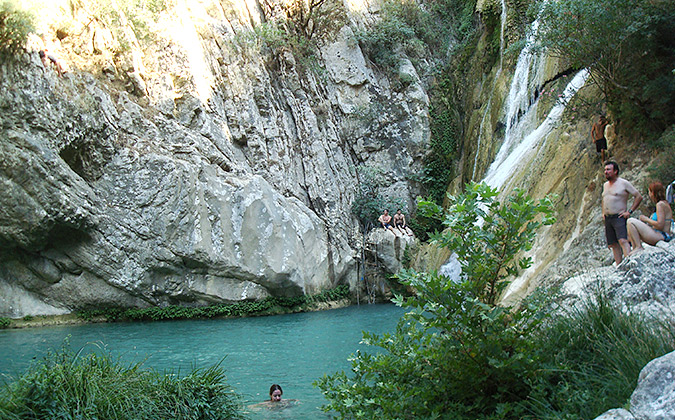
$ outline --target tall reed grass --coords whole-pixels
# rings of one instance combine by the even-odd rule
[[[626,406],[635,387],[641,370],[650,360],[675,350],[675,324],[659,319],[653,319],[640,314],[624,312],[602,293],[597,293],[593,298],[574,308],[569,309],[561,316],[554,317],[550,327],[545,329],[539,340],[540,351],[548,356],[543,358],[547,362],[542,368],[539,383],[535,386],[527,404],[535,419],[593,419],[607,410]]]
[[[220,364],[204,369],[195,369],[183,378],[178,374],[167,374],[144,368],[141,363],[127,365],[103,351],[87,354],[75,353],[65,344],[61,351],[49,353],[44,359],[32,365],[28,372],[3,386],[0,390],[0,419],[52,419],[73,420],[77,419],[126,420],[183,419],[187,420],[208,419],[244,419],[239,398],[226,383],[224,371]]]

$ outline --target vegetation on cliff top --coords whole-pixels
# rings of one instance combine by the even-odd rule
[[[5,0],[0,0],[0,59],[5,60],[9,59],[13,57],[23,50],[26,39],[30,33],[34,31],[34,18],[30,13],[17,8],[12,3]]]
[[[560,0],[544,3],[542,8],[539,41],[552,55],[560,57],[573,68],[590,68],[592,81],[601,91],[609,112],[618,124],[618,130],[626,137],[645,142],[654,150],[671,157],[675,154],[675,142],[672,137],[675,121],[675,75],[673,67],[675,60],[675,2],[669,1],[635,0]],[[675,166],[658,164],[652,169],[652,175],[666,183],[675,178]]]

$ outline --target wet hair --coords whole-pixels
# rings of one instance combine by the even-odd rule
[[[620,171],[618,163],[617,163],[614,161],[606,161],[605,164],[605,166],[612,165],[614,170],[617,172],[617,176],[618,175]]]
[[[40,50],[39,53],[39,57],[41,58],[45,58],[45,54],[44,50]]]
[[[403,211],[400,209],[401,208],[397,209],[397,213],[399,211]]]
[[[657,181],[653,182],[649,185],[649,191],[651,191],[654,197],[656,203],[657,202],[665,200],[666,200],[666,196],[664,187],[662,183]]]
[[[283,391],[280,385],[276,384],[273,384],[270,388],[269,395],[271,396],[275,390],[279,390],[283,396]]]

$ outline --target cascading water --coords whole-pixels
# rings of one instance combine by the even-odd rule
[[[501,0],[501,8],[500,31],[500,53],[499,72],[501,71],[503,62],[504,50],[505,38],[505,34],[507,15],[507,11],[506,0]]]
[[[506,123],[504,139],[495,159],[488,169],[484,182],[502,192],[506,190],[507,183],[517,171],[529,162],[559,121],[568,102],[584,84],[589,74],[585,69],[578,72],[564,90],[542,123],[537,124],[537,109],[539,102],[539,91],[543,84],[545,56],[541,51],[533,52],[534,43],[539,24],[538,19],[533,22],[528,35],[526,44],[519,56],[505,106],[504,118]],[[455,279],[459,278],[456,258],[451,258],[438,272]],[[479,143],[484,119],[484,115],[479,136]]]
[[[568,102],[584,84],[589,74],[587,70],[582,70],[575,75],[549,113],[544,121],[533,129],[536,115],[536,103],[529,108],[520,120],[516,114],[514,117],[515,125],[511,130],[511,135],[508,137],[509,129],[507,124],[507,134],[495,160],[490,166],[484,179],[486,183],[495,188],[502,190],[509,178],[521,167],[528,162],[536,150],[541,146],[543,141],[559,121]]]

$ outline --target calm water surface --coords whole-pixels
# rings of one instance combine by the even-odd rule
[[[301,404],[278,411],[263,411],[251,413],[252,419],[312,419],[329,418],[317,408],[326,401],[312,383],[324,374],[349,369],[348,357],[357,350],[366,347],[359,344],[364,330],[380,333],[393,331],[396,322],[405,311],[391,304],[355,306],[327,311],[251,318],[145,323],[121,323],[52,327],[18,330],[0,330],[0,375],[14,375],[23,373],[33,359],[41,359],[49,349],[59,349],[65,338],[70,336],[71,348],[77,350],[83,347],[94,350],[98,344],[129,363],[147,359],[144,365],[155,369],[188,372],[194,367],[208,367],[223,359],[229,384],[242,394],[247,405],[268,399],[269,385],[279,383],[284,391],[283,398],[298,399]]]

